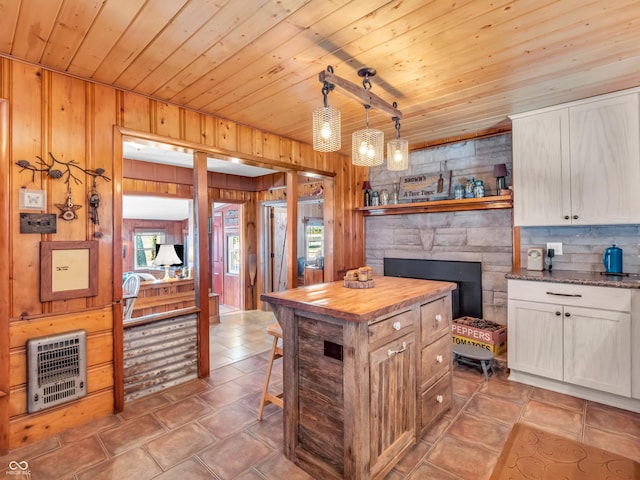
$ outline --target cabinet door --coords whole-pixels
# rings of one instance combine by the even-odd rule
[[[568,179],[570,175],[568,132],[568,109],[560,109],[549,112],[513,119],[512,136],[513,161],[514,209],[514,225],[519,226],[545,226],[570,224],[570,195]]]
[[[565,353],[564,358],[564,380],[571,383],[628,397],[631,395],[631,331],[630,314],[621,312],[571,307],[565,307],[564,324]]]
[[[508,307],[508,368],[559,380],[563,380],[563,326],[562,307],[554,304],[539,303],[514,300],[509,300]]]
[[[416,437],[415,423],[416,419],[416,381],[415,374],[416,356],[415,335],[410,334],[393,341],[371,352],[370,357],[370,444],[371,473],[373,477],[397,455],[414,442]]]
[[[637,192],[640,181],[640,138],[638,93],[588,103],[570,108],[571,182],[572,224],[607,224],[640,223],[640,197]]]

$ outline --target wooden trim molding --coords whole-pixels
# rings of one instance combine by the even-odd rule
[[[7,454],[9,447],[9,429],[4,427],[9,426],[9,411],[10,365],[9,356],[10,342],[9,327],[10,283],[9,266],[13,263],[9,261],[1,261],[0,266],[0,404],[0,456]],[[0,158],[8,158],[8,101],[0,98]],[[11,218],[10,201],[11,196],[9,174],[3,174],[0,179],[0,215],[5,219]],[[5,221],[0,224],[0,254],[3,259],[10,259],[9,238],[10,240],[9,226],[11,222]]]

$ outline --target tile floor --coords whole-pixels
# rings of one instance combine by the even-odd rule
[[[123,412],[69,430],[0,457],[0,465],[27,461],[33,480],[156,479],[230,479],[259,480],[306,479],[311,478],[282,455],[282,410],[272,405],[266,407],[262,423],[255,419],[271,340],[264,330],[274,317],[257,315],[253,317],[237,312],[224,317],[220,325],[213,328],[212,361],[218,366],[208,379],[197,380],[129,403]],[[388,480],[410,479],[479,480],[488,478],[512,426],[518,420],[591,444],[640,461],[640,415],[509,381],[500,372],[485,383],[479,369],[457,365],[454,369],[454,407],[403,459],[387,476]],[[282,382],[281,369],[276,368],[271,384],[275,391]],[[0,479],[6,473],[0,468]]]

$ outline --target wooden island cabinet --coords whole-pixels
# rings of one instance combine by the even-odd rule
[[[454,283],[391,277],[374,277],[374,288],[353,289],[344,287],[343,281],[302,287],[282,292],[261,294],[261,299],[269,303],[283,329],[284,371],[284,451],[287,457],[316,478],[376,479],[384,477],[417,440],[451,405],[451,291],[456,288]]]

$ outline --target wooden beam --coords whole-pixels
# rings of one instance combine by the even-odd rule
[[[369,105],[373,108],[377,109],[389,114],[392,117],[402,118],[402,112],[385,101],[370,91],[360,87],[328,71],[323,71],[319,73],[319,81],[322,83],[327,82],[344,90],[348,95],[361,102],[365,105]]]

